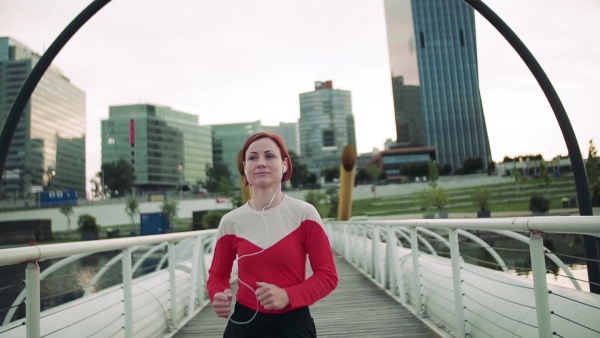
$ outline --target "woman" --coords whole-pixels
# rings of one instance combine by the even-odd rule
[[[337,273],[330,244],[318,213],[312,205],[285,195],[281,190],[282,183],[290,179],[292,172],[292,164],[284,141],[276,134],[261,132],[248,137],[242,149],[245,176],[244,185],[250,185],[252,198],[246,204],[224,215],[219,226],[216,245],[207,283],[208,294],[218,317],[230,318],[223,337],[316,337],[316,329],[308,307],[334,290],[338,281]],[[237,256],[238,263],[238,288],[233,315],[231,311],[232,296],[229,282],[233,264]],[[313,275],[306,279],[306,264],[307,254],[313,271]]]

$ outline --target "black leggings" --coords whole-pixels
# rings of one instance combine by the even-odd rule
[[[258,312],[253,320],[247,324],[238,324],[228,321],[223,337],[226,338],[252,338],[256,337],[265,338],[316,338],[317,336],[314,321],[310,314],[309,307],[303,307],[281,314],[267,314]],[[255,311],[236,302],[234,309],[234,313],[231,318],[238,322],[247,322],[254,316]]]

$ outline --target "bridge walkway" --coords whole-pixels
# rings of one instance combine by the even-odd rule
[[[319,337],[415,337],[419,338],[440,337],[410,311],[397,302],[374,284],[341,257],[335,255],[339,278],[339,285],[333,293],[311,306],[311,313],[315,320],[317,331]],[[227,321],[216,316],[210,304],[176,334],[175,338],[194,337],[222,337]]]

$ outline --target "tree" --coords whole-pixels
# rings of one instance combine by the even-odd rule
[[[315,174],[309,172],[307,167],[301,160],[297,154],[293,151],[289,150],[290,160],[293,165],[293,170],[292,175],[290,179],[290,183],[293,188],[298,188],[302,185],[311,185],[316,183],[317,178]]]
[[[590,139],[589,142],[588,157],[586,163],[586,171],[588,179],[590,190],[590,195],[592,200],[592,204],[596,206],[600,205],[600,167],[599,169],[600,160],[598,157],[598,152],[594,144],[593,139]]]
[[[219,183],[219,193],[223,196],[227,198],[229,204],[229,200],[232,196],[233,188],[234,188],[233,184],[230,180],[225,177],[221,177]]]
[[[440,169],[436,162],[437,161],[430,160],[429,163],[429,185],[434,189],[437,185],[437,181],[439,180],[439,173]]]
[[[472,196],[474,206],[478,207],[480,212],[481,211],[489,211],[491,203],[490,202],[490,191],[484,188],[480,188],[482,189],[477,189]]]
[[[372,187],[373,197],[376,198],[376,187],[377,181],[382,172],[380,168],[375,164],[371,165],[365,169],[370,178],[371,178],[373,186]]]
[[[515,161],[513,164],[513,166],[511,172],[511,177],[515,180],[516,190],[516,195],[520,194],[519,193],[519,183],[522,181],[523,177],[519,169],[517,168],[516,163]]]
[[[333,187],[326,189],[325,193],[327,196],[329,200],[329,208],[328,212],[327,217],[332,218],[337,218],[338,216],[339,198],[339,189],[334,187]]]
[[[335,179],[339,179],[340,169],[336,167],[326,167],[321,169],[321,176],[325,177],[325,182],[331,182]]]
[[[314,206],[320,214],[319,205],[327,200],[327,195],[324,193],[318,190],[311,190],[306,193],[306,194],[304,198],[305,201],[310,204]],[[325,215],[321,215],[322,218]]]
[[[206,166],[206,173],[207,177],[204,186],[209,192],[219,192],[221,181],[223,178],[229,181],[233,185],[231,177],[232,176],[228,166],[223,162],[214,162],[212,165],[208,164]]]
[[[129,216],[131,220],[131,231],[135,231],[135,222],[134,220],[136,215],[139,214],[139,203],[134,197],[130,197],[127,202],[125,206],[125,210],[126,212]]]
[[[123,196],[127,193],[132,193],[133,187],[136,179],[135,170],[133,166],[129,162],[124,159],[120,159],[114,162],[102,164],[102,169],[104,180],[104,185],[110,189],[112,197]]]
[[[161,211],[163,215],[163,217],[167,217],[168,218],[171,225],[171,228],[173,228],[173,220],[177,218],[178,210],[178,205],[177,201],[172,200],[174,201],[164,201],[162,205],[161,206]]]
[[[545,189],[545,194],[548,195],[548,189],[552,179],[545,161],[541,161],[538,167],[539,169],[539,176],[541,179],[544,185]]]
[[[449,201],[449,196],[447,192],[442,188],[440,187],[436,187],[438,188],[431,188],[429,194],[429,196],[431,200],[430,204],[438,209],[438,212],[441,212],[448,203]]]
[[[63,214],[66,218],[67,216],[68,224],[68,231],[71,231],[71,216],[75,215],[74,214],[74,211],[72,205],[62,205],[59,210],[61,214]]]

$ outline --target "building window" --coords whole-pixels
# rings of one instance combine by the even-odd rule
[[[323,147],[331,147],[335,146],[335,142],[334,131],[332,130],[324,130],[323,133]]]
[[[460,43],[463,48],[465,46],[464,39],[464,35],[462,30],[459,30]]]

